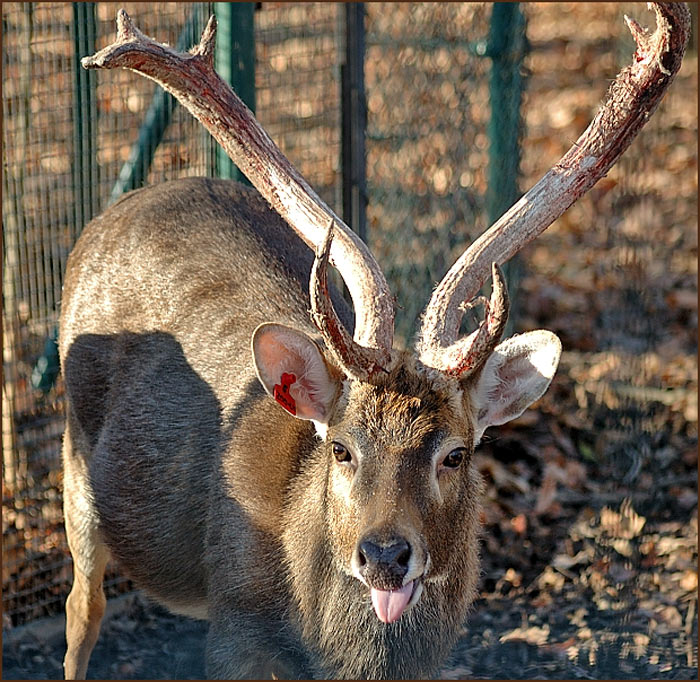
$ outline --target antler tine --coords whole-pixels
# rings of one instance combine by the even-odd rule
[[[371,348],[365,348],[354,342],[338,317],[331,300],[327,285],[327,269],[331,245],[334,234],[334,224],[332,220],[323,242],[318,248],[310,278],[311,318],[324,338],[337,363],[345,373],[364,379],[368,378],[382,369],[382,358],[379,352]]]
[[[323,201],[282,153],[242,101],[218,75],[212,66],[217,21],[211,16],[200,42],[189,54],[182,54],[147,37],[137,29],[125,11],[120,9],[117,15],[118,34],[115,42],[92,56],[82,58],[84,68],[127,68],[154,80],[179,100],[208,130],[271,206],[282,216],[304,241],[314,250],[325,241],[328,223],[333,222],[336,227],[330,258],[345,282],[353,302],[356,316],[354,339],[350,340],[351,353],[343,355],[343,349],[330,348],[337,356],[346,357],[345,371],[362,379],[367,375],[366,367],[352,367],[353,358],[364,358],[368,349],[378,366],[388,363],[393,344],[394,300],[382,271],[367,247]],[[327,343],[331,344],[341,337],[324,335]],[[333,309],[329,298],[323,310]]]
[[[476,330],[466,337],[461,339],[445,350],[443,357],[444,366],[443,371],[453,376],[465,376],[471,373],[478,372],[501,339],[507,322],[510,305],[504,275],[498,263],[492,263],[492,277],[493,285],[490,300],[479,297],[484,306],[484,318]],[[467,303],[464,307],[472,307],[473,303]]]
[[[656,14],[657,29],[650,36],[633,20],[625,18],[637,44],[633,63],[622,71],[609,88],[606,99],[589,126],[559,162],[528,192],[462,254],[435,289],[423,316],[418,337],[417,350],[423,363],[450,373],[456,372],[455,359],[461,356],[456,344],[463,312],[462,303],[474,297],[487,277],[492,263],[504,263],[549,226],[608,171],[642,128],[656,108],[680,67],[690,31],[690,13],[685,3],[650,3]],[[475,370],[464,368],[467,373]]]

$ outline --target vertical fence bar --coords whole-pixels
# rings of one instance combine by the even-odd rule
[[[525,18],[518,2],[493,3],[488,43],[486,54],[492,59],[489,87],[490,93],[491,115],[488,127],[489,143],[489,173],[486,201],[489,224],[495,222],[520,196],[518,182],[520,159],[521,115],[521,102],[525,83],[522,71],[522,64],[528,49]],[[517,295],[520,262],[517,255],[504,266],[511,302],[511,320],[516,318]],[[511,333],[510,322],[506,334]]]
[[[367,124],[367,112],[364,75],[365,33],[364,25],[365,11],[364,3],[358,2],[345,3],[345,60],[341,67],[342,107],[342,150],[343,214],[345,222],[365,241],[367,240],[366,217],[367,196],[365,139]]]
[[[94,2],[74,2],[73,6],[74,80],[73,135],[73,178],[74,212],[76,226],[81,227],[98,211],[97,180],[97,161],[96,157],[97,141],[96,72],[83,69],[80,63],[81,57],[95,53],[97,28]]]
[[[218,24],[215,54],[215,68],[222,79],[228,83],[251,111],[255,112],[255,61],[254,14],[256,3],[248,2],[229,3],[225,2],[215,2],[214,9]],[[218,177],[238,180],[250,184],[221,147],[217,145],[216,158],[216,170]]]

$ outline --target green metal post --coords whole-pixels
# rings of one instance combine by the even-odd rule
[[[74,51],[73,78],[73,165],[72,170],[75,225],[79,228],[86,224],[98,210],[98,202],[97,189],[98,185],[96,152],[97,142],[96,72],[83,69],[80,63],[81,57],[96,53],[96,25],[95,2],[76,2],[71,4],[73,9],[73,22],[72,27]]]
[[[525,18],[517,2],[493,3],[488,45],[485,54],[492,59],[490,87],[491,116],[488,129],[490,143],[489,158],[489,177],[486,201],[489,223],[496,221],[520,196],[518,181],[520,159],[521,101],[525,83],[522,71],[522,64],[528,48],[525,29]],[[516,296],[520,267],[517,255],[504,266],[511,302],[511,320],[515,318]]]
[[[80,58],[96,53],[96,35],[97,31],[95,2],[76,2],[72,4],[73,14],[72,30],[73,46],[73,158],[72,171],[74,222],[76,228],[80,229],[99,211],[97,148],[96,72],[82,69]],[[55,327],[45,342],[44,351],[33,370],[31,377],[32,385],[46,393],[52,388],[59,370],[58,347],[58,333]]]
[[[251,111],[255,112],[255,59],[254,20],[255,2],[215,2],[214,9],[218,24],[215,54],[215,67],[218,73],[233,89]],[[221,147],[217,145],[216,158],[217,176],[247,182],[246,178],[230,159]]]
[[[99,206],[98,186],[97,137],[96,72],[83,69],[80,63],[81,58],[95,53],[97,27],[94,2],[76,2],[72,4],[73,14],[72,30],[73,48],[73,152],[72,175],[74,225],[79,230],[97,213]],[[58,335],[55,327],[46,340],[43,353],[32,370],[31,381],[33,386],[47,393],[53,385],[59,370],[58,348],[57,343]]]
[[[343,180],[343,217],[352,230],[358,234],[363,241],[367,241],[366,216],[367,195],[366,180],[366,157],[365,146],[367,114],[364,74],[365,44],[364,22],[365,8],[362,2],[345,2],[345,61],[341,68],[342,106],[342,158]]]

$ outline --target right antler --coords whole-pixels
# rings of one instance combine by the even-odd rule
[[[215,71],[213,66],[216,20],[211,17],[199,43],[189,54],[182,54],[149,38],[136,28],[125,11],[120,9],[117,15],[117,40],[93,56],[82,58],[84,68],[128,68],[151,78],[172,94],[204,125],[261,194],[313,250],[324,245],[331,223],[336,226],[330,257],[343,278],[353,301],[355,312],[355,335],[351,337],[336,315],[326,287],[311,281],[312,303],[316,299],[313,318],[340,367],[349,375],[364,379],[381,370],[389,360],[393,343],[394,299],[378,264],[366,246],[321,199],[277,147],[245,105]],[[315,267],[315,277],[320,274],[325,280],[326,259],[320,269]]]
[[[150,77],[171,93],[209,130],[267,201],[317,253],[310,286],[312,317],[341,368],[349,375],[366,380],[388,363],[393,342],[394,300],[378,265],[366,246],[315,193],[268,136],[244,104],[213,70],[213,57],[216,23],[212,16],[197,47],[186,56],[141,34],[122,9],[117,14],[118,35],[116,42],[81,62],[85,68],[129,68]],[[606,101],[586,131],[554,168],[550,171],[459,258],[434,291],[422,320],[416,349],[423,364],[460,377],[478,370],[500,339],[507,314],[507,295],[498,267],[549,226],[608,171],[650,117],[680,67],[690,29],[690,13],[685,3],[651,3],[657,15],[657,29],[651,36],[632,19],[625,18],[637,44],[634,63],[622,71],[610,87]],[[329,255],[345,281],[354,303],[356,319],[354,339],[349,335],[334,311],[326,285],[326,271]],[[457,339],[463,313],[491,270],[495,286],[481,326],[466,339]],[[335,224],[338,234],[331,248]]]
[[[653,113],[680,67],[690,31],[690,13],[685,3],[651,3],[656,14],[657,27],[652,36],[633,19],[625,18],[637,44],[633,64],[623,70],[609,88],[606,100],[587,129],[559,162],[528,192],[463,253],[436,288],[423,316],[417,347],[420,359],[424,364],[451,374],[466,376],[480,367],[499,339],[503,326],[493,323],[504,316],[505,303],[495,290],[485,319],[477,331],[458,341],[459,328],[464,310],[463,303],[475,296],[494,264],[502,264],[548,227],[607,172],[625,150]]]

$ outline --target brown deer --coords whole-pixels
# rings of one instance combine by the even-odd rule
[[[485,429],[517,417],[546,390],[558,364],[560,341],[548,331],[531,331],[500,341],[509,306],[499,266],[549,225],[609,169],[650,115],[679,68],[690,25],[687,7],[672,3],[656,5],[657,30],[650,35],[628,19],[638,45],[634,63],[619,75],[592,124],[562,160],[495,225],[467,249],[436,288],[424,314],[414,351],[393,348],[393,300],[383,274],[367,248],[310,188],[212,68],[215,23],[212,17],[198,46],[185,56],[144,36],[120,10],[117,42],[82,62],[88,68],[132,68],[163,84],[207,127],[256,186],[258,192],[225,180],[185,179],[131,192],[86,226],[68,262],[61,310],[60,350],[68,400],[64,447],[66,532],[74,562],[74,584],[67,603],[65,677],[84,678],[104,610],[103,570],[112,555],[147,593],[176,612],[210,620],[206,655],[208,675],[220,678],[292,677],[411,678],[433,675],[454,645],[477,586],[480,480],[471,457]],[[473,333],[459,338],[464,309],[480,301],[485,318]],[[329,261],[339,270],[351,295],[355,314],[326,280]],[[490,273],[494,281],[490,300],[474,297]]]

